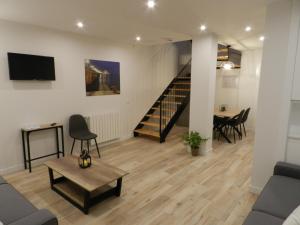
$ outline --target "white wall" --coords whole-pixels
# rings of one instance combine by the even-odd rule
[[[243,51],[242,56],[241,69],[237,69],[228,71],[224,70],[217,70],[216,89],[215,104],[215,108],[219,109],[219,106],[223,104],[227,104],[229,108],[234,109],[244,109],[250,107],[251,111],[247,123],[247,129],[254,130],[255,126],[257,103],[258,89],[259,85],[260,73],[262,56],[262,52],[262,49]],[[228,87],[225,83],[228,78],[236,81],[236,87]]]
[[[295,62],[297,43],[299,19],[294,21],[294,14],[299,16],[300,10],[293,4],[298,4],[298,0],[280,0],[272,2],[268,7],[266,22],[266,39],[264,44],[262,66],[261,76],[258,101],[256,129],[254,153],[254,160],[252,182],[252,191],[260,191],[272,174],[274,166],[277,161],[285,160],[286,144],[288,129],[288,123],[289,115],[293,73]]]
[[[177,71],[177,61],[176,48],[171,45],[152,47],[132,46],[69,33],[55,31],[31,26],[12,23],[0,20],[0,100],[1,104],[0,119],[0,173],[4,173],[22,168],[23,162],[20,129],[25,125],[55,122],[63,122],[65,126],[66,146],[66,151],[70,151],[70,140],[68,136],[68,118],[71,114],[78,113],[86,115],[114,111],[121,111],[122,138],[126,138],[132,135],[132,131],[147,110]],[[121,95],[113,96],[86,97],[85,90],[84,59],[95,59],[121,62]],[[9,81],[7,51],[14,52],[53,56],[55,57],[56,73],[56,81],[52,82],[24,81]],[[32,136],[32,149],[33,157],[44,153],[53,151],[54,147],[53,132],[46,132]]]
[[[212,142],[213,120],[214,103],[215,95],[216,66],[217,50],[217,41],[216,37],[212,34],[205,35],[198,36],[193,38],[192,49],[192,60],[191,83],[191,90],[190,113],[190,131],[197,131],[205,138],[211,138],[207,142],[205,147],[208,151],[212,149]]]

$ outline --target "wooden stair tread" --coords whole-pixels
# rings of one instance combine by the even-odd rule
[[[141,122],[141,124],[148,126],[154,127],[158,127],[159,128],[160,127],[159,123],[149,122]]]
[[[175,112],[176,112],[176,110],[168,109],[162,109],[162,111]],[[160,110],[160,108],[158,107],[152,107],[152,109],[156,110]]]
[[[184,98],[187,96],[181,95],[170,95],[168,94],[163,96],[168,97],[175,97],[180,98]]]
[[[178,85],[190,85],[192,83],[188,82],[176,82],[173,84]]]
[[[145,129],[136,129],[135,132],[141,134],[155,137],[159,138],[160,137],[159,132],[154,131]]]
[[[168,90],[180,91],[184,91],[189,92],[190,90],[191,89],[177,88],[171,88]]]
[[[178,77],[177,79],[183,80],[190,79],[192,78],[190,77]]]
[[[163,101],[163,103],[174,104],[181,105],[183,103],[179,102],[175,102],[167,101]],[[161,101],[158,101],[159,104]]]
[[[147,114],[146,116],[152,118],[160,119],[160,115],[151,114]],[[171,119],[171,117],[163,116],[162,115],[162,119]]]

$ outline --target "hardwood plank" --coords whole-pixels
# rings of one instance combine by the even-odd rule
[[[168,109],[162,109],[162,111],[169,112],[174,112],[172,113],[176,112],[176,110]],[[160,108],[158,107],[152,107],[152,109],[156,110],[160,110]]]
[[[102,160],[107,163],[130,173],[123,180],[123,189],[121,197],[109,199],[92,208],[89,215],[85,215],[50,189],[47,166],[37,166],[30,175],[27,171],[22,171],[5,176],[6,180],[10,183],[38,208],[47,208],[57,216],[60,224],[65,225],[77,225],[81,224],[92,225],[203,225],[241,225],[249,212],[257,196],[249,192],[249,187],[251,179],[253,139],[253,135],[250,131],[248,136],[234,145],[214,140],[213,145],[213,150],[203,157],[193,157],[186,151],[186,147],[182,142],[182,134],[188,130],[180,127],[174,127],[164,144],[160,144],[152,140],[140,138],[133,138],[107,146],[102,147]],[[93,151],[94,159],[98,155]]]
[[[159,137],[158,138],[160,137],[159,132],[154,131],[145,129],[138,129],[134,131],[140,134],[147,135],[155,137]]]
[[[147,114],[146,116],[151,118],[160,119],[160,115],[152,114]],[[162,119],[167,119],[167,120],[172,118],[167,116],[162,116]]]
[[[160,127],[159,123],[149,122],[141,122],[141,124],[148,126],[159,128]]]

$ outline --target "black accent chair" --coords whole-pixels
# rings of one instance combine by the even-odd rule
[[[241,127],[240,128],[242,133],[242,125],[243,127],[243,128],[245,136],[247,136],[245,125],[245,123],[247,120],[250,112],[250,108],[248,108],[247,110],[246,108],[245,114],[244,112],[243,118],[241,122],[241,126],[240,124]]]
[[[91,132],[90,131],[86,122],[83,116],[81,115],[72,115],[69,120],[69,134],[74,140],[72,145],[71,154],[72,156],[75,143],[76,140],[80,140],[81,142],[81,153],[83,150],[83,142],[86,141],[87,143],[88,153],[89,151],[90,140],[94,140],[95,142],[99,158],[101,158],[101,157],[96,139],[97,137],[97,135]]]
[[[239,114],[235,116],[231,119],[228,122],[228,126],[230,127],[230,131],[233,132],[234,139],[234,143],[236,143],[236,138],[235,134],[236,132],[241,140],[242,138],[242,130],[240,129],[241,127],[243,116],[244,116],[245,110],[242,110]]]

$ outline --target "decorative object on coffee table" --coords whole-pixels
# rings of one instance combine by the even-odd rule
[[[110,197],[115,196],[119,197],[121,195],[122,179],[128,173],[120,169],[105,163],[101,159],[95,158],[93,160],[93,165],[86,169],[81,169],[78,165],[78,158],[74,156],[69,156],[64,158],[51,160],[45,163],[49,171],[51,189],[60,195],[76,207],[78,208],[86,214],[88,214],[90,208],[94,205]],[[57,176],[58,173],[61,177]]]
[[[80,168],[85,169],[91,167],[92,163],[91,157],[88,152],[87,150],[83,150],[79,157],[78,158],[78,163]]]
[[[204,143],[209,139],[205,138],[202,138],[199,133],[195,131],[191,131],[190,133],[186,133],[183,138],[184,139],[184,143],[191,149],[191,152],[193,156],[204,155],[206,154],[206,151],[202,149],[200,149],[202,143]]]

